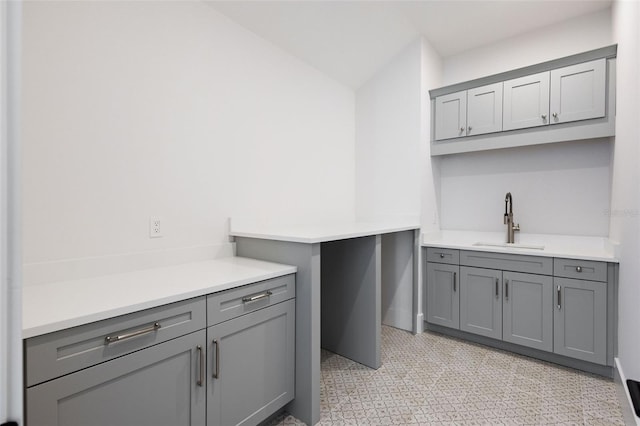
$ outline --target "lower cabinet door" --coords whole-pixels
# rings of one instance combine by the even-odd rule
[[[462,266],[460,270],[460,330],[497,339],[502,339],[502,271],[498,270],[475,268]]]
[[[233,319],[208,328],[207,333],[208,345],[207,422],[209,426],[257,425],[294,398],[295,336],[295,300],[290,300]]]
[[[434,263],[427,263],[427,290],[426,294],[427,302],[427,322],[457,329],[459,328],[459,305],[460,301],[459,296],[459,265],[453,265]]]
[[[509,342],[537,349],[551,352],[553,348],[553,277],[531,274],[527,274],[504,271],[503,276],[503,340]]]
[[[606,283],[573,279],[555,278],[554,283],[555,289],[554,340],[554,352],[563,355],[599,364],[607,365],[607,298]]]
[[[205,372],[202,359],[205,355],[206,330],[201,330],[65,376],[28,388],[26,392],[26,423],[30,426],[93,426],[134,425],[138,426],[179,425],[189,426],[204,425],[206,410]]]

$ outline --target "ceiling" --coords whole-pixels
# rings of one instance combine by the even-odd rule
[[[582,15],[609,8],[612,0],[538,0],[508,1],[470,0],[358,1],[270,0],[254,1],[206,1],[215,9],[241,25],[340,82],[355,89],[370,78],[375,72],[420,35],[424,35],[441,55],[445,57]]]

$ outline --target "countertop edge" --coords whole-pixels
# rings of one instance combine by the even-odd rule
[[[270,233],[266,233],[242,231],[236,231],[232,230],[229,235],[233,237],[262,239],[312,244],[354,238],[400,232],[420,229],[420,225],[414,225],[410,226],[406,226],[383,228],[365,231],[358,231],[346,233],[331,234],[315,237],[308,237]]]

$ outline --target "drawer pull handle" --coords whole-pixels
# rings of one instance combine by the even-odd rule
[[[495,283],[495,295],[497,299],[499,296],[499,280],[500,279],[496,278]]]
[[[205,367],[204,362],[204,358],[202,350],[202,346],[198,345],[197,348],[199,359],[200,360],[199,365],[199,372],[197,384],[198,386],[202,387],[204,383],[204,376],[203,378]]]
[[[508,302],[509,298],[509,280],[505,280],[505,298]]]
[[[455,271],[453,274],[453,291],[456,292],[456,280],[457,274]]]
[[[253,302],[259,300],[266,298],[272,295],[272,291],[266,291],[266,292],[256,295],[248,297],[243,297],[242,300],[243,303]]]
[[[444,253],[440,253],[440,258],[444,258],[445,256],[445,254]]]
[[[581,273],[582,271],[582,267],[580,266],[576,266],[576,272]]]
[[[561,307],[561,287],[559,284],[557,287],[557,307],[560,311]]]
[[[214,362],[215,368],[212,377],[216,379],[219,377],[219,357],[220,359],[219,352],[219,341],[214,339],[212,343],[215,347],[215,364]]]
[[[161,326],[157,321],[151,325],[142,329],[138,330],[128,333],[120,335],[110,336],[105,336],[105,344],[107,345],[111,343],[117,342],[139,336],[154,332],[161,328]]]

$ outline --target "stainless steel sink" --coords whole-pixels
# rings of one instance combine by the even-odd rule
[[[473,244],[473,246],[484,247],[495,247],[506,248],[521,249],[540,250],[544,250],[545,246],[541,245],[518,244],[514,243],[499,243],[481,242],[477,242]]]

